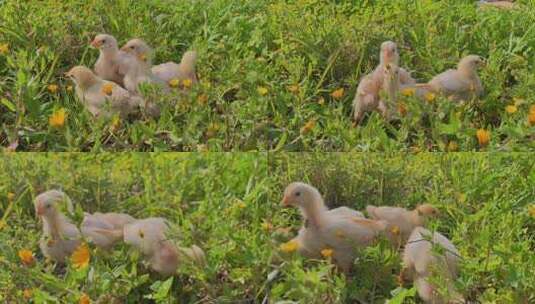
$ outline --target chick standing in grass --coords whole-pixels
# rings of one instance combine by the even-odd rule
[[[327,249],[332,251],[332,257],[335,263],[345,272],[349,272],[352,265],[358,249],[373,244],[386,227],[385,222],[366,219],[359,216],[349,217],[346,215],[340,216],[336,214],[330,214],[327,209],[320,194],[317,189],[307,184],[297,182],[289,185],[285,190],[282,202],[283,206],[293,206],[299,208],[306,221],[304,226],[300,231],[298,236],[294,239],[299,245],[298,251],[306,256],[315,257],[321,256],[323,250]]]
[[[385,92],[390,103],[393,104],[397,101],[397,94],[401,85],[407,85],[416,83],[409,73],[404,69],[399,67],[399,55],[396,43],[389,41],[385,41],[381,46],[380,59],[380,63],[372,73],[365,76],[358,85],[356,94],[353,101],[354,119],[356,124],[360,123],[365,113],[372,111],[379,111],[384,118],[388,120],[388,106],[380,92]]]
[[[83,66],[77,66],[68,71],[65,75],[71,79],[76,85],[76,93],[79,99],[94,116],[103,116],[108,117],[112,114],[117,113],[124,117],[136,111],[139,107],[144,105],[144,100],[139,96],[134,95],[113,82],[104,80],[95,75],[91,70]]]
[[[459,252],[451,242],[444,236],[437,232],[432,232],[422,227],[418,227],[413,230],[405,247],[403,255],[403,268],[400,276],[402,280],[408,280],[413,281],[420,297],[425,303],[432,304],[442,304],[465,303],[463,297],[455,290],[454,281],[458,275],[458,265],[460,258]],[[440,280],[441,284],[437,287],[430,279],[432,278]],[[441,294],[440,289],[446,291],[445,294]]]
[[[383,206],[377,207],[369,204],[366,208],[369,217],[376,220],[382,220],[388,223],[386,234],[395,247],[399,247],[406,242],[409,236],[415,227],[424,226],[429,218],[438,215],[438,210],[431,205],[428,204],[418,205],[416,209],[410,211],[404,208]]]
[[[123,227],[127,224],[134,222],[135,218],[127,214],[117,213],[103,213],[97,212],[93,214],[85,213],[81,226],[82,235],[87,239],[91,240],[96,246],[105,250],[111,249],[114,245],[123,240]]]
[[[168,83],[154,75],[151,69],[151,60],[152,52],[149,47],[139,39],[134,39],[122,47],[121,51],[129,54],[135,59],[135,63],[128,66],[124,79],[125,88],[132,92],[136,92],[139,93],[139,84],[146,83],[155,84],[162,87],[164,90],[168,88]],[[145,44],[146,49],[142,48]],[[135,51],[139,49],[139,52]]]
[[[205,264],[205,256],[203,251],[199,247],[194,245],[189,248],[177,247],[171,241],[167,239],[166,234],[168,229],[168,225],[166,220],[162,218],[146,218],[148,219],[137,220],[129,224],[124,227],[124,242],[135,247],[142,253],[150,267],[153,271],[163,276],[170,276],[175,274],[178,266],[185,258],[190,260],[200,265]]]
[[[197,83],[196,69],[197,53],[194,51],[187,51],[183,56],[180,64],[173,62],[169,62],[153,66],[152,65],[152,49],[146,42],[141,39],[132,39],[125,44],[121,49],[122,50],[130,53],[137,57],[145,60],[149,66],[152,66],[151,70],[154,75],[167,83],[174,80],[182,82],[185,80],[189,80],[193,84]]]
[[[52,260],[61,264],[65,263],[66,258],[70,256],[81,243],[81,235],[76,225],[72,224],[69,219],[62,214],[58,209],[58,203],[64,202],[67,204],[68,210],[72,211],[72,203],[69,197],[63,192],[56,190],[52,190],[39,194],[35,199],[34,204],[36,213],[43,221],[43,235],[40,241],[40,248],[44,256]]]
[[[478,68],[484,65],[484,61],[480,56],[474,55],[469,55],[460,60],[456,69],[450,69],[434,77],[426,84],[420,84],[405,87],[404,89],[414,89],[417,97],[422,98],[429,93],[434,93],[443,95],[453,101],[469,100],[481,96],[483,92],[483,87],[477,72]]]
[[[94,67],[96,74],[103,79],[112,81],[122,86],[125,86],[123,80],[129,66],[135,63],[134,58],[129,54],[119,50],[117,41],[113,36],[105,34],[98,34],[91,43],[92,46],[98,49],[100,53]]]

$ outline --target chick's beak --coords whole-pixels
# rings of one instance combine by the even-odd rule
[[[286,196],[284,196],[281,202],[281,205],[284,207],[290,207],[290,203],[288,197]]]
[[[39,204],[36,208],[36,213],[38,217],[39,215],[39,217],[43,215],[45,211],[44,208],[45,207],[43,207]]]
[[[99,48],[102,44],[101,42],[95,39],[95,41],[94,39],[91,43],[91,47],[92,46],[95,48]]]

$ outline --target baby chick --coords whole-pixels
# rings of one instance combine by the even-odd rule
[[[130,91],[139,93],[139,85],[143,83],[149,83],[156,84],[167,90],[169,84],[155,75],[154,75],[151,69],[152,64],[151,62],[152,50],[140,39],[134,39],[121,48],[121,51],[127,53],[136,59],[134,64],[130,65],[126,71],[124,82],[126,88]]]
[[[72,211],[72,203],[69,197],[63,192],[56,190],[50,190],[40,194],[35,198],[34,203],[36,213],[43,221],[43,235],[40,241],[40,248],[44,256],[52,260],[61,264],[65,263],[66,258],[70,256],[81,243],[81,237],[80,232],[74,224],[58,210],[58,203],[66,202],[68,209]]]
[[[429,218],[437,216],[439,214],[438,210],[431,205],[428,204],[418,205],[416,209],[410,211],[404,208],[383,206],[377,207],[369,204],[366,208],[369,217],[376,220],[384,220],[387,224],[387,235],[394,246],[398,247],[405,243],[414,228],[420,226],[424,226]]]
[[[144,100],[139,96],[137,96],[127,91],[115,83],[101,79],[97,76],[89,69],[83,66],[77,66],[68,71],[65,75],[71,79],[76,85],[76,93],[79,99],[94,116],[102,116],[109,117],[114,113],[118,113],[124,117],[136,111],[139,107],[144,105]]]
[[[92,46],[98,49],[100,53],[94,67],[96,73],[101,79],[112,81],[124,87],[123,79],[127,71],[129,66],[135,63],[134,58],[129,54],[118,49],[118,45],[117,41],[113,36],[106,34],[98,34],[91,43]]]
[[[429,93],[434,93],[443,95],[453,101],[469,100],[482,95],[483,89],[481,81],[477,73],[479,67],[484,65],[484,61],[480,56],[474,55],[469,55],[460,60],[456,69],[450,69],[436,76],[426,84],[420,84],[413,86],[408,86],[405,88],[409,88],[413,87],[415,90],[415,95],[420,98]]]
[[[373,72],[363,77],[358,86],[354,101],[353,99],[354,120],[356,124],[360,123],[365,113],[376,110],[380,112],[383,117],[388,120],[388,106],[380,92],[385,92],[389,102],[393,105],[397,100],[397,94],[401,86],[415,83],[414,79],[410,75],[405,69],[399,67],[399,55],[396,44],[391,41],[386,41],[381,46],[380,59],[380,63]]]
[[[135,218],[127,214],[117,213],[101,213],[97,212],[93,214],[85,213],[81,226],[82,235],[93,242],[96,246],[105,250],[111,249],[114,245],[123,240],[123,228],[125,225],[135,221]]]
[[[181,82],[187,79],[189,79],[193,85],[198,82],[196,74],[196,69],[197,53],[194,51],[188,51],[183,56],[180,64],[173,62],[169,62],[153,66],[152,66],[151,70],[154,75],[165,82],[168,83],[173,80],[177,80]],[[128,52],[141,59],[146,61],[150,67],[152,64],[152,54],[153,52],[151,48],[146,42],[141,39],[132,39],[125,44],[121,49],[126,52]]]
[[[458,275],[458,264],[460,257],[458,250],[455,247],[445,236],[437,232],[432,232],[422,227],[417,227],[412,232],[405,247],[403,255],[403,265],[404,267],[400,276],[402,280],[412,280],[416,288],[421,299],[426,303],[432,304],[459,303],[465,303],[463,297],[455,290],[454,281]],[[432,277],[437,277],[445,282],[439,286],[447,288],[447,294],[441,294],[438,288],[428,279]],[[433,247],[441,247],[437,251]]]
[[[300,246],[299,251],[306,256],[318,257],[321,253],[321,250],[326,249],[332,250],[332,257],[334,262],[345,272],[349,272],[355,258],[358,249],[372,244],[386,227],[385,222],[366,219],[359,216],[351,217],[330,214],[325,206],[321,195],[316,188],[304,183],[297,182],[289,185],[285,190],[282,202],[283,206],[291,206],[299,208],[306,221],[305,227],[301,229],[296,239]]]

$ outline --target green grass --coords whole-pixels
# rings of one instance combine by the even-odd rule
[[[263,232],[261,225],[268,213],[267,197],[266,158],[259,154],[198,154],[13,154],[0,156],[0,218],[3,223],[0,233],[0,303],[28,303],[23,297],[23,290],[27,289],[33,291],[33,303],[76,303],[83,291],[96,303],[205,303],[209,302],[234,303],[238,300],[257,299],[265,295],[264,282],[267,275],[269,252],[269,235]],[[70,266],[63,270],[44,260],[37,244],[41,234],[41,225],[34,214],[33,199],[39,192],[52,188],[62,188],[72,199],[77,209],[73,222],[80,224],[82,211],[127,212],[138,218],[154,216],[165,217],[179,228],[176,241],[182,245],[196,244],[206,251],[207,266],[200,268],[185,264],[179,267],[179,273],[171,282],[150,274],[141,263],[136,251],[125,245],[117,246],[109,255],[90,247],[92,258],[86,270],[76,270]],[[20,261],[16,253],[22,249],[32,250],[36,258],[35,266],[26,267]],[[14,193],[13,199],[8,199],[8,193]]]
[[[291,227],[290,233],[275,230],[272,234],[271,272],[279,274],[270,284],[270,296],[273,301],[289,299],[305,303],[383,303],[395,293],[400,293],[398,300],[390,303],[421,303],[409,295],[404,300],[401,294],[414,292],[410,286],[405,289],[398,289],[396,278],[401,268],[399,253],[382,243],[360,253],[354,265],[354,275],[346,279],[326,261],[305,259],[296,254],[283,254],[277,249],[281,243],[293,238],[302,224],[302,218],[297,210],[280,208],[283,189],[292,181],[304,181],[316,186],[323,195],[329,208],[348,206],[358,210],[364,210],[367,204],[382,205],[395,205],[410,208],[424,202],[431,203],[440,210],[441,216],[429,225],[447,236],[456,246],[462,255],[461,274],[455,285],[468,300],[478,303],[532,303],[535,299],[535,217],[528,212],[529,207],[533,208],[535,172],[532,156],[527,154],[483,154],[467,153],[445,154],[394,155],[347,153],[341,154],[311,153],[296,154],[281,154],[270,158],[270,178],[275,180],[270,187],[269,198],[271,207],[275,210],[272,220],[273,227]]]
[[[248,150],[334,151],[448,151],[448,146],[463,151],[525,151],[534,149],[535,128],[528,124],[528,108],[534,104],[535,74],[535,9],[531,1],[517,1],[526,5],[522,10],[510,12],[492,10],[477,11],[473,1],[386,1],[281,1],[214,0],[210,1],[79,1],[7,1],[0,6],[0,44],[8,43],[9,50],[0,56],[0,120],[2,127],[0,142],[4,147],[17,141],[19,150],[50,151],[151,150],[211,151]],[[122,43],[133,37],[142,37],[156,48],[156,62],[179,59],[186,49],[196,49],[199,53],[199,72],[202,84],[185,97],[156,100],[164,108],[162,118],[155,120],[145,118],[122,122],[119,128],[112,127],[110,121],[93,119],[66,89],[67,83],[61,74],[76,64],[93,65],[98,53],[87,45],[90,39],[99,32],[112,33]],[[468,54],[478,54],[487,59],[488,65],[480,72],[486,94],[480,99],[458,106],[440,98],[430,105],[411,99],[404,100],[409,114],[390,125],[373,114],[358,129],[351,126],[351,102],[359,79],[376,65],[379,46],[384,40],[395,40],[400,48],[402,66],[408,68],[419,81],[426,81],[443,70],[454,67],[459,58]],[[48,126],[48,118],[54,110],[65,107],[68,115],[66,126],[57,130]],[[489,146],[480,147],[474,134],[481,128],[492,131]],[[339,88],[345,88],[345,95],[339,100],[332,99],[330,93]],[[317,123],[308,133],[300,130],[309,120]],[[58,84],[60,89],[55,95],[46,90],[49,84]],[[508,114],[504,108],[517,102],[517,113]],[[209,97],[206,104],[197,102],[202,95]],[[259,86],[268,89],[266,96],[258,92]],[[297,85],[297,92],[288,89]]]

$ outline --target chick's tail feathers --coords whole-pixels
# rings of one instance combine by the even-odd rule
[[[181,75],[192,80],[193,83],[197,83],[198,80],[196,72],[197,52],[195,51],[187,51],[183,56],[180,63],[179,68]]]

